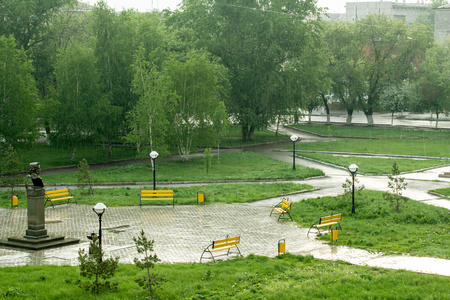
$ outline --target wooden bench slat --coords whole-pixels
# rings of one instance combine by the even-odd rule
[[[227,238],[214,241],[209,245],[204,250],[200,259],[200,263],[204,257],[203,257],[206,252],[210,253],[212,259],[215,261],[214,255],[211,253],[215,252],[227,250],[226,256],[227,255],[228,256],[230,252],[228,250],[236,248],[238,252],[239,255],[241,255],[238,245],[240,241],[240,237],[230,237],[232,238]]]
[[[311,225],[310,229],[309,229],[307,234],[309,237],[309,234],[312,228],[316,228],[320,235],[320,231],[319,228],[327,227],[331,228],[331,225],[338,225],[341,230],[343,230],[342,229],[339,222],[340,222],[342,218],[342,214],[337,214],[335,215],[328,216],[322,217],[320,217],[318,221]]]
[[[291,219],[292,221],[292,218],[289,211],[290,211],[291,207],[291,203],[287,200],[283,198],[282,201],[275,205],[272,210],[270,214],[270,217],[274,212],[274,211],[279,214],[278,221],[280,221],[280,219]]]
[[[174,208],[174,191],[172,190],[141,190],[140,193],[140,206],[142,206],[142,201],[172,201],[173,206]]]
[[[52,201],[57,201],[61,200],[74,199],[74,197],[70,196],[69,197],[55,198],[50,198],[47,200]]]
[[[68,200],[67,203],[70,203],[70,199],[74,199],[76,204],[76,202],[75,197],[70,193],[69,189],[58,189],[60,190],[45,191],[45,197],[46,199],[45,204],[49,201],[52,205],[53,209],[54,207],[54,206],[53,202],[63,200]]]

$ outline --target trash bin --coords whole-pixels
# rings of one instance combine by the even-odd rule
[[[206,197],[204,192],[199,191],[197,194],[197,201],[198,205],[200,203],[204,203],[206,201]]]
[[[12,207],[17,207],[18,205],[18,197],[16,196],[12,196]]]
[[[330,240],[333,241],[337,241],[338,237],[338,232],[337,227],[334,227],[330,228]]]
[[[285,254],[286,250],[286,244],[284,239],[278,241],[278,255]]]

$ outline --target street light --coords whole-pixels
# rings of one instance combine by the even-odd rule
[[[293,143],[293,170],[296,170],[295,163],[295,143],[298,139],[298,136],[294,134],[290,136],[290,139]]]
[[[101,226],[102,216],[104,212],[105,212],[107,207],[102,203],[98,203],[93,207],[93,211],[98,215],[99,219],[99,236],[98,234],[99,240],[99,245],[101,249],[102,241],[102,231]]]
[[[351,164],[348,168],[348,169],[352,175],[352,214],[356,213],[355,212],[355,184],[354,186],[355,179],[355,175],[358,170],[358,166],[355,164]]]
[[[153,190],[156,190],[156,186],[155,171],[156,168],[155,167],[156,158],[159,156],[158,152],[154,151],[153,151],[149,154],[152,160],[153,179]]]

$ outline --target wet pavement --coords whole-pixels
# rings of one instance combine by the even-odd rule
[[[129,207],[109,207],[103,217],[103,247],[107,255],[120,256],[120,263],[131,263],[138,255],[132,239],[143,229],[148,237],[155,240],[155,252],[163,262],[198,262],[203,251],[213,240],[229,236],[239,235],[241,239],[240,248],[243,255],[254,254],[272,257],[277,255],[277,244],[280,239],[285,239],[287,251],[294,254],[309,255],[322,259],[346,261],[353,264],[407,270],[417,272],[450,276],[450,260],[426,257],[394,256],[338,245],[330,245],[307,236],[308,228],[300,228],[291,222],[278,222],[274,216],[269,216],[272,206],[280,201],[279,197],[246,204],[219,204],[180,206],[159,206]],[[51,249],[36,251],[18,250],[0,246],[0,266],[39,265],[51,264],[62,265],[77,265],[78,249],[87,249],[89,244],[86,235],[98,229],[98,218],[92,211],[92,206],[70,204],[46,209],[46,228],[50,234],[82,239],[80,244]],[[428,193],[430,189],[450,187],[450,178],[442,178],[437,175],[450,170],[450,166],[430,170],[401,175],[407,179],[408,187],[404,195],[414,200],[450,209],[450,201]],[[299,165],[322,169],[327,176],[303,181],[318,188],[316,191],[289,196],[291,201],[299,201],[303,199],[328,195],[337,195],[343,192],[341,185],[350,174],[345,170],[299,158],[295,161]],[[23,236],[27,225],[27,209],[0,209],[0,239],[15,236]],[[281,145],[247,148],[246,151],[254,151],[287,162],[292,162],[292,155],[287,152],[273,151]],[[387,176],[357,176],[367,189],[387,191]],[[290,134],[291,129],[283,128],[283,133]]]

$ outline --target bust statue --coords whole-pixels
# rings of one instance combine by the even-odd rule
[[[33,184],[33,188],[43,188],[44,186],[42,179],[41,180],[40,175],[41,171],[39,162],[33,162],[29,164],[29,174],[27,177],[26,186],[28,189],[28,178],[31,178]]]

